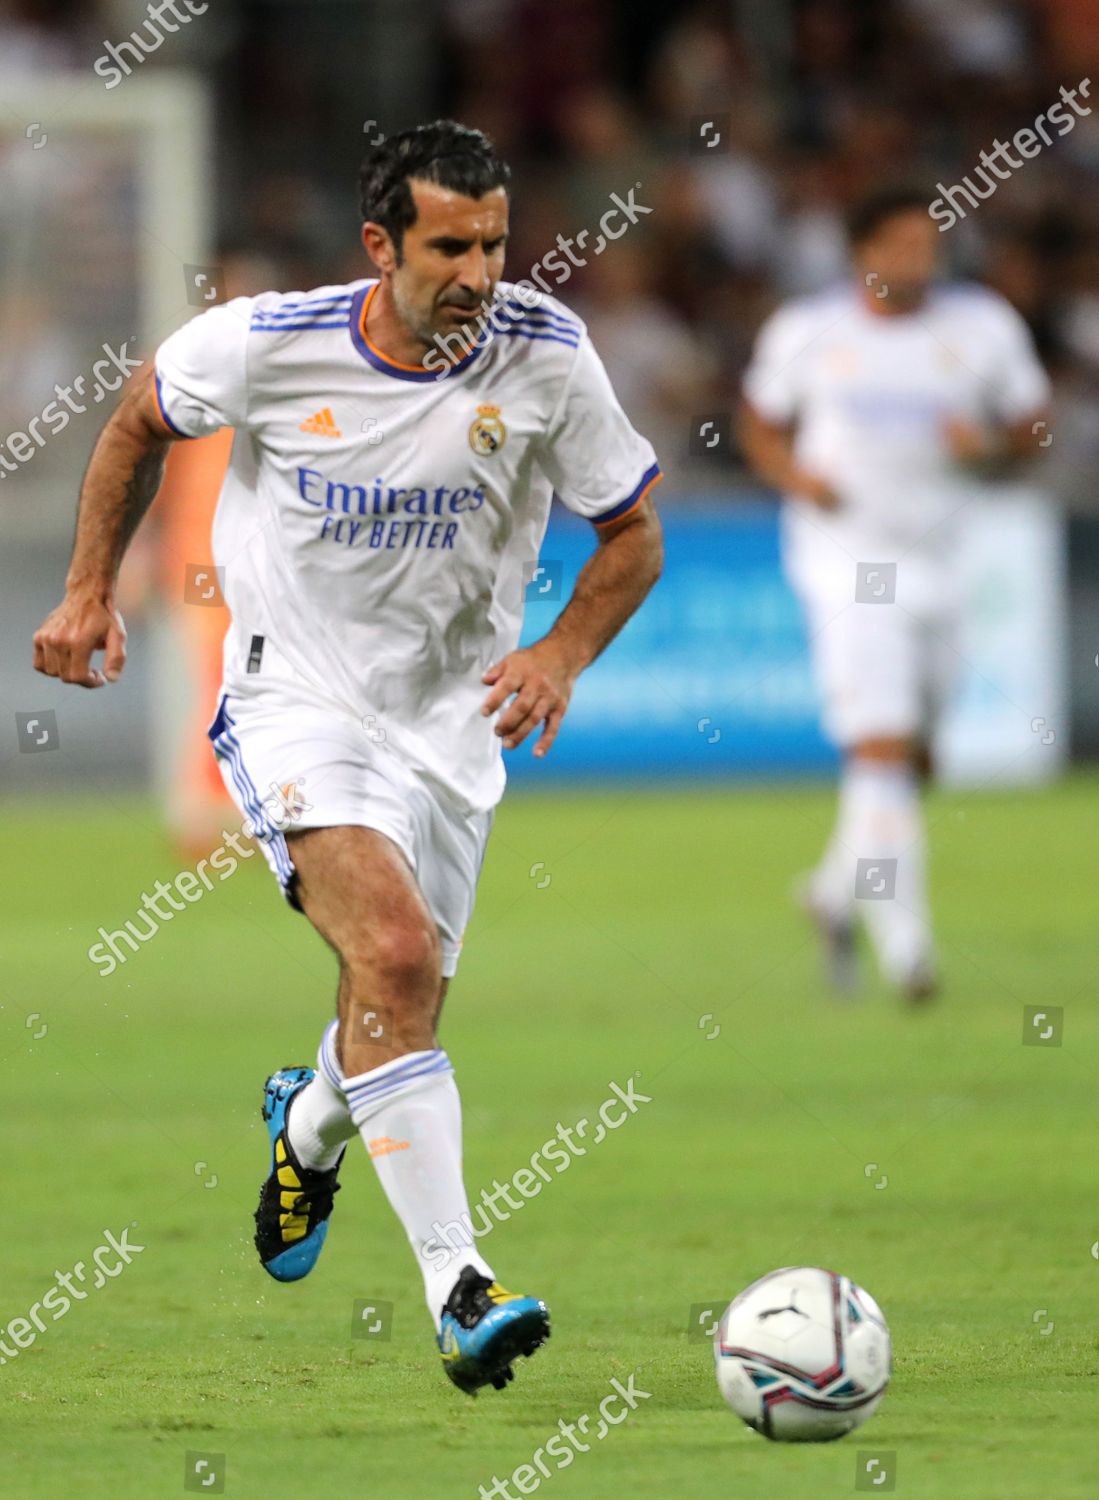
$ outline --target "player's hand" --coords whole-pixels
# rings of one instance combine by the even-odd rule
[[[943,428],[948,448],[953,459],[959,465],[978,468],[994,462],[1000,455],[998,446],[988,428],[977,423],[961,418],[948,418]]]
[[[838,509],[840,505],[839,496],[829,481],[816,474],[802,470],[797,470],[788,488],[799,498],[807,500],[822,510],[831,511]]]
[[[126,632],[123,620],[112,600],[98,595],[71,592],[43,623],[33,637],[33,664],[35,669],[45,675],[88,688],[98,688],[119,678],[126,661]],[[97,649],[105,652],[102,669],[91,667],[91,656]]]
[[[552,746],[568,705],[576,675],[556,650],[543,641],[527,648],[514,651],[485,671],[481,680],[492,688],[483,703],[481,712],[486,718],[499,710],[509,697],[513,699],[500,715],[494,730],[507,749],[516,748],[538,725],[545,725],[532,753],[542,758]]]

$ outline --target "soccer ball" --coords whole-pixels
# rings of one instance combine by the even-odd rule
[[[829,1441],[843,1436],[865,1422],[880,1405],[891,1371],[891,1340],[883,1314],[872,1297],[846,1277],[820,1268],[800,1267],[777,1270],[755,1281],[728,1305],[714,1334],[717,1383],[727,1404],[750,1427],[770,1439],[791,1442]]]

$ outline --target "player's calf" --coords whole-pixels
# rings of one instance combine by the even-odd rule
[[[441,985],[441,947],[435,925],[415,912],[410,918],[390,919],[363,944],[353,943],[340,952],[343,975],[339,997],[340,1027],[339,1050],[345,1074],[358,1075],[403,1054],[433,1048]]]

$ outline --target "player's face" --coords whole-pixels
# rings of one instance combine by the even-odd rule
[[[413,181],[411,187],[417,210],[417,221],[405,232],[400,265],[392,265],[391,286],[395,306],[408,329],[425,343],[470,324],[490,301],[503,271],[508,227],[508,194],[501,187],[476,200],[429,182]]]
[[[922,302],[936,271],[939,237],[937,228],[924,209],[914,208],[893,215],[883,221],[855,251],[855,262],[868,296],[878,300],[882,312],[910,310]]]

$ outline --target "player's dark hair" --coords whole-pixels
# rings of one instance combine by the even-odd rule
[[[898,185],[894,184],[873,190],[854,203],[847,213],[846,225],[849,242],[856,247],[868,239],[887,221],[895,216],[916,210],[928,212],[931,194],[913,184]]]
[[[449,120],[438,120],[384,139],[367,153],[360,170],[360,202],[363,220],[376,222],[386,229],[400,255],[404,232],[416,222],[417,212],[410,185],[412,179],[426,180],[475,199],[510,182],[510,168],[496,155],[492,141],[482,132]]]

